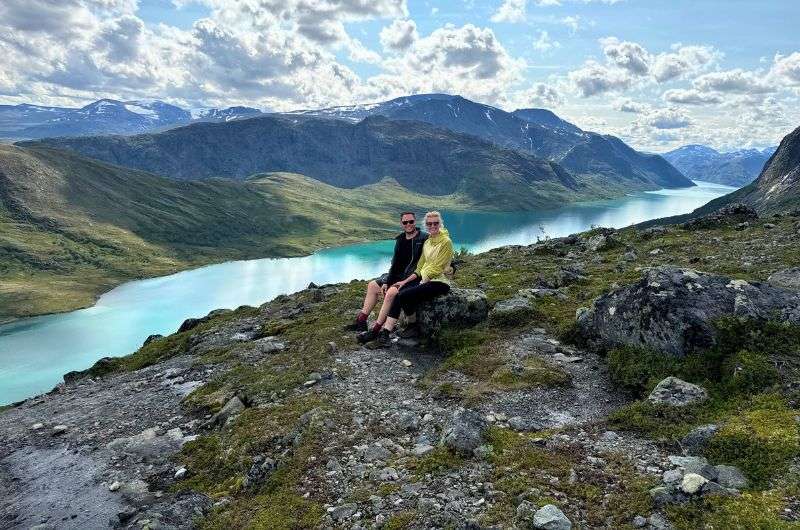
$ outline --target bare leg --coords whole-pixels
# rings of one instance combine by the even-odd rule
[[[391,307],[393,301],[398,292],[398,289],[394,287],[387,288],[384,298],[376,323],[381,324],[386,320],[388,312]]]
[[[389,331],[389,332],[393,331],[395,327],[397,322],[397,318],[388,317],[387,316],[386,321],[383,325],[383,329],[385,329]]]
[[[367,293],[364,300],[364,304],[362,308],[362,312],[367,315],[369,315],[377,303],[378,297],[381,291],[381,287],[373,280],[368,283],[367,289]]]

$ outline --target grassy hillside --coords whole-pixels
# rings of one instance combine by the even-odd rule
[[[197,180],[218,177],[245,179],[254,173],[284,171],[299,173],[339,187],[351,188],[378,182],[389,176],[412,192],[438,196],[460,194],[469,204],[492,210],[522,210],[551,207],[562,202],[599,198],[587,184],[575,178],[558,164],[517,150],[502,148],[476,137],[451,131],[422,122],[389,120],[381,116],[368,118],[358,123],[309,117],[270,115],[224,123],[201,123],[157,133],[132,136],[103,136],[76,138],[54,138],[19,144],[26,146],[46,146],[74,151],[88,157],[177,179]],[[615,195],[626,192],[615,188]]]
[[[127,280],[160,275],[208,263],[247,258],[302,255],[321,247],[392,236],[396,230],[396,212],[411,207],[455,207],[458,197],[427,197],[408,192],[389,179],[366,187],[342,190],[296,174],[259,175],[244,182],[211,179],[200,182],[174,181],[143,172],[116,167],[73,154],[49,149],[0,146],[0,321],[38,314],[70,310],[92,304],[97,295]]]

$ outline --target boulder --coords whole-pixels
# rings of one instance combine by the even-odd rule
[[[683,223],[680,227],[689,230],[705,229],[728,225],[737,225],[741,223],[746,223],[758,219],[758,213],[752,208],[742,203],[732,203],[716,211],[702,217]]]
[[[514,324],[529,320],[532,316],[534,310],[532,300],[526,297],[516,297],[506,300],[498,301],[489,313],[490,320],[500,324]]]
[[[85,370],[68,372],[63,375],[64,382],[68,385],[73,384],[85,379],[99,377],[107,374],[113,371],[116,367],[117,361],[111,357],[103,357],[96,362],[93,366]]]
[[[698,427],[689,432],[681,441],[681,445],[686,452],[691,455],[697,455],[702,453],[709,441],[716,433],[719,429],[719,426],[714,424],[706,424]]]
[[[177,428],[170,430],[160,436],[155,428],[150,428],[130,437],[116,438],[107,444],[107,449],[136,456],[147,462],[157,461],[170,457],[179,450],[186,441],[181,430]]]
[[[788,269],[777,272],[769,276],[767,280],[768,283],[776,287],[796,292],[800,292],[800,267],[797,267]]]
[[[724,488],[736,489],[739,490],[749,487],[749,481],[737,467],[726,465],[717,465],[715,467],[717,474],[717,483]]]
[[[230,420],[246,409],[245,405],[238,396],[235,396],[227,402],[223,408],[212,417],[209,423],[213,425],[218,425],[223,426]]]
[[[766,283],[751,283],[726,277],[673,266],[661,266],[648,269],[639,281],[631,285],[614,289],[596,299],[591,308],[579,310],[577,314],[577,328],[589,346],[603,351],[622,345],[638,346],[678,356],[707,349],[715,343],[716,333],[713,322],[722,317],[731,316],[762,320],[777,319],[800,324],[800,294],[776,287]]]
[[[687,473],[683,478],[679,489],[685,493],[691,495],[699,492],[708,481],[709,480],[701,475],[694,473]]]
[[[665,404],[680,407],[703,401],[708,398],[707,392],[703,388],[675,377],[671,376],[660,381],[647,398],[649,402],[656,404]]]
[[[548,504],[539,509],[534,515],[533,520],[533,525],[535,529],[552,530],[571,530],[572,524],[562,511],[554,505]]]
[[[448,294],[437,298],[431,301],[421,304],[417,312],[417,321],[421,333],[426,336],[436,335],[444,324],[458,326],[472,326],[487,319],[489,308],[485,293],[478,289],[465,289],[453,288]]]
[[[442,438],[442,444],[456,452],[467,455],[472,455],[473,451],[483,444],[484,439],[488,425],[484,419],[479,413],[468,410],[461,410],[455,412],[449,427],[445,432]]]

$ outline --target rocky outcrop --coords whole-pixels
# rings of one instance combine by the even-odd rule
[[[478,447],[482,445],[488,425],[482,416],[474,411],[466,410],[462,410],[456,412],[453,416],[450,426],[445,432],[442,438],[443,445],[456,452],[467,455],[471,455]]]
[[[454,288],[446,295],[425,303],[420,306],[417,312],[417,320],[420,331],[424,336],[434,336],[444,324],[451,326],[472,326],[487,319],[489,309],[487,298],[483,291],[476,289],[462,289]]]
[[[682,225],[682,228],[690,230],[714,228],[726,225],[732,226],[742,223],[748,223],[757,220],[759,217],[758,213],[752,208],[742,203],[733,203],[705,216],[690,220]]]
[[[693,384],[672,376],[666,378],[658,383],[648,397],[648,401],[655,404],[662,404],[680,407],[700,402],[706,400],[708,396],[707,392],[702,388]]]
[[[672,266],[663,266],[647,270],[639,281],[629,286],[618,288],[596,299],[591,308],[578,310],[577,325],[587,343],[597,349],[606,350],[622,345],[643,347],[679,356],[708,348],[714,344],[716,335],[713,323],[721,317],[732,316],[762,320],[776,319],[800,324],[800,295],[765,283],[754,283]]]
[[[797,292],[800,292],[800,267],[796,267],[777,272],[769,276],[767,280],[773,286]]]

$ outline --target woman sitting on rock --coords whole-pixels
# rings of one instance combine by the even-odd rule
[[[401,311],[405,313],[410,322],[414,318],[417,307],[423,302],[448,293],[450,289],[448,275],[452,274],[451,262],[453,257],[453,246],[447,230],[444,226],[441,214],[437,211],[430,211],[425,216],[425,225],[429,235],[423,246],[422,253],[417,265],[416,270],[405,279],[395,284],[399,291],[393,301],[386,320],[376,339],[378,345],[385,346],[390,344],[390,333],[394,330]],[[404,332],[404,336],[408,336],[417,331],[415,322]]]

